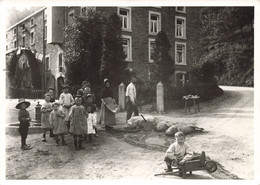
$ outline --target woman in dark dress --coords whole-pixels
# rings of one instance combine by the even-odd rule
[[[105,125],[106,128],[110,127],[111,125],[115,125],[115,112],[110,110],[107,106],[106,104],[112,103],[116,103],[115,102],[112,90],[110,85],[111,85],[110,81],[107,79],[105,79],[104,82],[104,86],[102,90],[101,91],[101,101],[102,99],[101,110],[100,123],[104,125]]]

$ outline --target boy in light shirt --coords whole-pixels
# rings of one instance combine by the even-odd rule
[[[182,165],[184,162],[192,159],[192,155],[190,151],[189,150],[189,145],[185,143],[185,137],[184,133],[179,131],[180,132],[175,133],[175,135],[176,141],[172,144],[170,146],[166,152],[166,155],[164,161],[166,162],[167,168],[166,172],[171,172],[172,170],[172,164],[174,164],[174,166]]]

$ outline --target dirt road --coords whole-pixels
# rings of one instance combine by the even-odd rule
[[[96,141],[100,145],[94,146],[85,142],[85,150],[75,152],[73,148],[71,135],[66,137],[69,146],[55,146],[53,139],[49,138],[47,143],[41,143],[41,134],[33,134],[28,136],[28,142],[35,147],[30,151],[21,151],[19,148],[19,137],[6,135],[6,178],[9,179],[138,179],[169,178],[180,179],[176,176],[166,177],[154,177],[154,173],[158,173],[164,169],[163,159],[165,148],[172,142],[173,138],[166,137],[163,133],[151,132],[141,132],[134,134],[110,133],[102,131]],[[174,122],[183,125],[196,125],[205,129],[204,134],[193,134],[187,136],[187,141],[194,151],[199,152],[205,150],[206,154],[223,166],[221,173],[218,172],[212,176],[205,172],[199,171],[188,177],[194,179],[229,178],[238,178],[253,179],[253,117],[253,89],[249,88],[227,87],[223,87],[225,94],[211,101],[201,104],[201,112],[196,114],[192,113],[184,114],[182,110],[175,110],[162,115],[153,114],[160,119]],[[117,122],[122,124],[125,119],[125,113],[117,114]]]

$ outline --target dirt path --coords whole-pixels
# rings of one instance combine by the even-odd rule
[[[164,133],[150,132],[142,132],[134,134],[110,133],[102,131],[96,140],[100,145],[94,146],[88,143],[84,143],[86,148],[78,152],[74,152],[71,135],[66,137],[69,146],[60,146],[56,147],[53,139],[49,138],[47,143],[41,143],[41,134],[33,134],[28,136],[28,142],[35,147],[29,151],[22,151],[19,149],[20,143],[19,137],[15,136],[6,135],[6,178],[9,179],[148,179],[169,178],[180,179],[176,176],[158,177],[154,177],[155,173],[161,172],[164,168],[163,158],[166,147],[172,142],[173,138],[166,137]],[[253,179],[253,89],[247,88],[234,88],[224,87],[225,92],[223,96],[217,98],[209,102],[201,104],[201,113],[194,114],[192,113],[184,114],[182,110],[175,110],[164,115],[153,114],[159,118],[185,125],[189,125],[193,124],[204,128],[206,132],[202,134],[193,134],[187,136],[187,141],[195,151],[200,151],[204,150],[210,157],[222,165],[225,170],[219,172],[212,176],[205,172],[199,171],[188,177],[194,179],[229,178],[235,178],[234,174],[240,178]],[[117,122],[122,123],[125,119],[125,113],[117,114]]]
[[[202,109],[200,113],[194,114],[190,114],[186,116],[180,116],[180,112],[175,115],[169,112],[166,117],[164,116],[159,118],[188,125],[193,124],[198,126],[204,128],[207,133],[198,135],[196,137],[190,136],[187,137],[188,141],[193,147],[195,151],[199,151],[203,150],[213,159],[220,163],[227,170],[235,174],[240,178],[249,179],[253,179],[254,171],[254,139],[253,141],[254,133],[254,126],[253,122],[254,112],[254,93],[253,88],[235,87],[222,87],[224,91],[224,95],[206,103],[202,103],[201,107]]]

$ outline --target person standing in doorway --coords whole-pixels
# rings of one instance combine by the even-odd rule
[[[136,103],[136,98],[137,92],[136,94],[136,89],[135,84],[136,86],[136,81],[137,81],[135,77],[132,77],[131,82],[127,87],[126,90],[126,99],[127,115],[127,119],[128,121],[131,117],[133,112],[134,112],[134,116],[138,116],[139,115]]]

